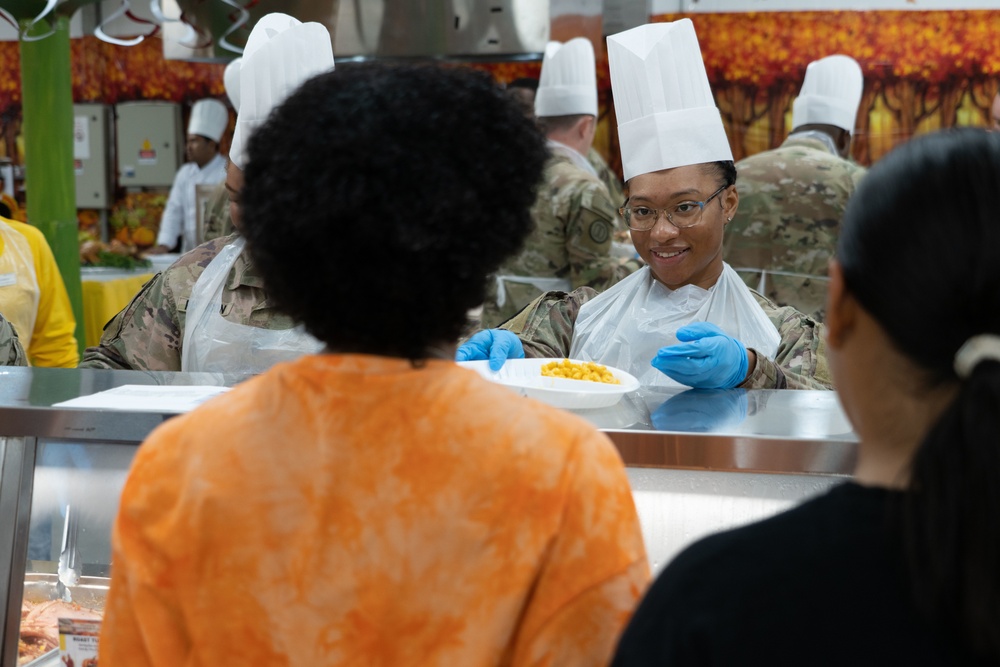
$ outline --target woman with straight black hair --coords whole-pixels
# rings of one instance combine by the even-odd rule
[[[683,552],[651,587],[620,643],[614,665],[800,665],[1000,665],[1000,134],[965,128],[923,136],[896,149],[872,168],[847,207],[828,295],[828,354],[839,397],[861,441],[854,481],[769,520],[707,538]]]

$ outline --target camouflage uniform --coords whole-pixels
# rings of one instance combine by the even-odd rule
[[[181,351],[188,300],[200,275],[219,252],[237,237],[233,235],[206,242],[180,257],[174,264],[148,282],[125,309],[113,318],[105,327],[99,346],[86,349],[80,367],[96,368],[179,371],[181,367]],[[288,316],[278,312],[269,301],[261,278],[245,254],[239,257],[229,273],[222,296],[223,305],[222,314],[230,322],[267,329],[289,329],[295,324]]]
[[[26,356],[13,327],[9,322],[0,315],[0,365],[7,366],[27,366],[28,362]]]
[[[792,134],[780,147],[744,159],[737,163],[737,187],[740,197],[738,210],[725,235],[724,258],[752,289],[761,289],[761,268],[767,271],[763,292],[779,305],[790,305],[822,321],[824,314],[828,261],[834,254],[842,215],[848,199],[866,169],[831,153],[831,146],[811,133]]]
[[[740,387],[750,389],[832,389],[832,380],[826,359],[823,325],[791,307],[780,307],[765,297],[750,290],[765,313],[778,330],[780,338],[778,350],[773,360],[758,354],[754,370]],[[523,344],[525,356],[531,358],[568,356],[575,324],[581,306],[598,293],[584,286],[570,293],[550,292],[542,295],[502,327],[518,335]]]
[[[206,204],[204,227],[204,240],[208,241],[232,234],[234,230],[229,210],[229,194],[223,181],[215,190]]]
[[[610,201],[607,190],[599,180],[576,165],[566,156],[555,154],[547,162],[543,176],[543,182],[531,211],[535,226],[519,254],[509,259],[497,272],[501,276],[562,279],[572,288],[587,286],[603,291],[641,266],[638,260],[611,256],[612,237],[616,227],[617,206]],[[530,284],[503,280],[504,304],[499,306],[496,282],[491,283],[488,296],[482,310],[481,321],[484,328],[496,326],[515,314],[545,290]]]
[[[617,174],[613,171],[600,153],[595,149],[592,146],[586,157],[587,161],[591,164],[597,174],[598,178],[607,188],[611,198],[611,202],[615,205],[616,209],[623,205],[625,198],[623,185]],[[624,228],[624,221],[618,216],[621,223]]]

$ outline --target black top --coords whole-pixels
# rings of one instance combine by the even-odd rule
[[[888,505],[895,492],[848,483],[771,519],[702,539],[683,551],[654,582],[622,637],[613,666],[618,667],[637,665],[852,665],[956,665],[977,664],[943,633],[923,622],[909,601],[903,561],[888,528]]]

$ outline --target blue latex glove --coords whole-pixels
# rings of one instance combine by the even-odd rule
[[[519,338],[509,331],[500,329],[488,329],[476,333],[457,349],[455,361],[465,361],[489,359],[489,366],[492,372],[499,371],[508,358],[515,359],[525,358],[522,344]]]
[[[727,389],[736,387],[746,379],[749,363],[747,350],[743,344],[728,335],[718,327],[708,322],[698,322],[677,329],[676,336],[681,343],[661,348],[650,364],[678,382],[691,387],[705,389]]]
[[[748,409],[746,391],[742,389],[689,389],[668,399],[650,414],[652,423],[657,430],[669,431],[706,432],[738,424],[746,418]]]

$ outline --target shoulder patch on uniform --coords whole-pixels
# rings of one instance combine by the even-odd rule
[[[611,229],[609,224],[603,220],[594,220],[591,224],[588,231],[591,238],[594,242],[599,244],[606,243],[610,238]]]

